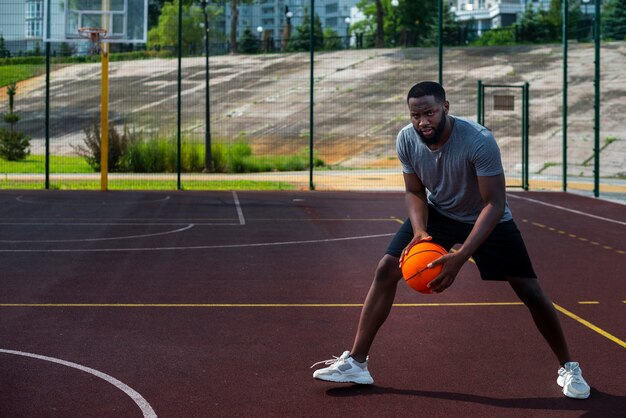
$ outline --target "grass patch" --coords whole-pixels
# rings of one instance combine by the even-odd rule
[[[212,181],[190,180],[181,182],[182,190],[209,190],[213,191],[230,190],[245,190],[268,191],[295,190],[297,187],[291,183],[283,182],[240,180],[220,180]],[[133,180],[113,180],[109,179],[108,185],[109,190],[177,190],[177,180],[145,180],[141,179]],[[50,183],[50,189],[55,190],[100,190],[100,179],[88,180],[52,180]],[[45,188],[44,180],[16,180],[0,179],[0,189],[16,189],[41,190]]]
[[[0,173],[15,174],[45,174],[45,155],[29,155],[25,160],[19,161],[8,161],[0,158]],[[84,158],[76,156],[50,156],[50,172],[56,174],[68,174],[93,173],[93,171]]]
[[[10,84],[20,82],[44,73],[46,68],[39,65],[2,65],[0,68],[0,87],[6,86]]]
[[[540,174],[548,168],[560,165],[559,163],[549,162],[545,162],[542,168],[536,172],[536,174]]]
[[[30,155],[25,160],[17,162],[0,159],[0,173],[23,174],[40,174],[45,173],[45,155]],[[83,158],[75,156],[50,156],[50,172],[56,174],[68,174],[93,173],[93,171]]]

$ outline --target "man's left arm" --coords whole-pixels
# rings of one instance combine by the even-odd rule
[[[505,187],[505,179],[504,174],[494,176],[486,176],[478,177],[478,182],[480,194],[483,201],[484,205],[473,228],[459,250],[448,254],[433,262],[432,265],[443,264],[443,269],[439,276],[428,285],[434,293],[439,293],[451,286],[462,266],[472,255],[487,238],[501,219],[504,211],[506,198]]]

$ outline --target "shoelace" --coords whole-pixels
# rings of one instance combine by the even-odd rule
[[[343,360],[341,357],[333,356],[333,359],[325,360],[318,362],[312,365],[311,368],[321,364],[327,365],[329,366],[334,364],[340,361],[344,361]]]
[[[569,382],[580,383],[581,381],[581,374],[578,369],[575,369],[565,373],[567,374],[565,376],[566,383]]]

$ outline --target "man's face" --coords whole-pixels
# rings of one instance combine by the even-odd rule
[[[447,101],[443,103],[437,102],[434,96],[425,96],[418,98],[409,98],[408,105],[410,113],[411,122],[420,139],[427,145],[435,145],[440,141],[446,125],[448,109],[449,105]]]

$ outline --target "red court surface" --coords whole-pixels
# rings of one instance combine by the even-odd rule
[[[592,387],[591,399],[581,401],[564,398],[555,382],[558,364],[534,326],[526,308],[520,304],[506,283],[482,282],[472,262],[463,267],[454,285],[441,295],[421,295],[400,282],[395,307],[370,352],[370,368],[376,384],[369,387],[313,381],[311,365],[350,349],[361,307],[377,263],[406,212],[402,193],[284,192],[129,192],[1,191],[0,196],[0,324],[0,417],[365,417],[493,417],[624,417],[626,404],[626,206],[571,194],[523,192],[510,193],[508,199],[543,285],[555,303],[572,352]]]

